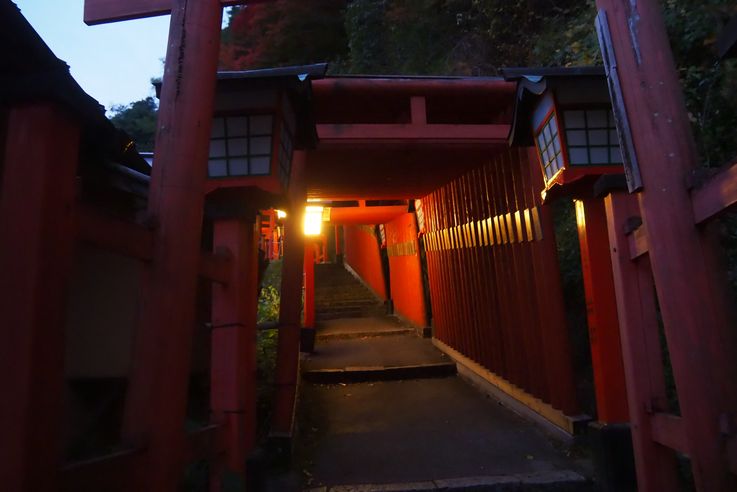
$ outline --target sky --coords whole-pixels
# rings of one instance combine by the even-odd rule
[[[69,65],[73,76],[84,90],[109,110],[113,105],[130,103],[154,94],[150,81],[151,77],[160,77],[163,72],[163,60],[165,56],[170,15],[87,27],[83,22],[83,0],[13,0],[26,18],[55,54]]]

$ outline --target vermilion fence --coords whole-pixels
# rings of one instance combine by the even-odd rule
[[[557,263],[551,211],[532,190],[541,188],[539,169],[528,161],[527,149],[508,149],[485,165],[458,178],[422,199],[426,228],[424,243],[427,253],[428,273],[436,338],[500,378],[499,384],[509,384],[525,398],[531,396],[570,416],[578,412],[561,286]]]

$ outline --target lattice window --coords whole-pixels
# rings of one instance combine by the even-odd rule
[[[271,170],[273,115],[253,115],[251,116],[239,116],[217,117],[213,119],[209,153],[208,170],[209,177],[251,176],[269,175]]]

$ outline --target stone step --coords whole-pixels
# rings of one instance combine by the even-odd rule
[[[550,471],[526,474],[466,477],[399,483],[336,485],[305,489],[305,492],[436,492],[441,491],[456,492],[533,492],[589,492],[595,490],[593,482],[573,471],[567,470]]]
[[[393,381],[413,379],[425,379],[449,377],[456,375],[456,365],[452,362],[435,363],[399,366],[370,366],[348,367],[337,369],[316,369],[303,371],[302,375],[305,381],[317,384],[345,384],[384,381]]]

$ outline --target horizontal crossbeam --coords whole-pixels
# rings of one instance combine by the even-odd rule
[[[489,124],[485,125],[469,124],[317,124],[317,130],[321,145],[331,144],[396,143],[406,144],[419,143],[426,144],[430,143],[487,144],[495,144],[506,141],[509,131],[509,125],[503,124]]]
[[[84,22],[88,25],[93,25],[162,15],[169,14],[174,0],[85,0],[84,11]],[[223,7],[247,3],[249,4],[262,3],[269,0],[250,0],[247,2],[243,0],[220,0]]]

